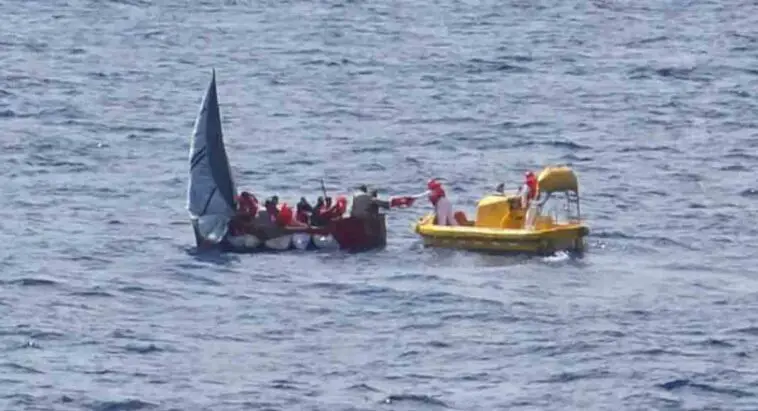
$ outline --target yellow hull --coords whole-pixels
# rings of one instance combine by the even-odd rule
[[[522,229],[504,229],[467,226],[439,226],[433,224],[434,214],[429,214],[418,221],[415,226],[415,231],[423,238],[424,244],[428,246],[478,251],[520,252],[526,253],[549,254],[559,251],[583,251],[585,246],[584,237],[588,235],[589,229],[583,224],[573,224],[557,225],[547,229],[528,230]]]

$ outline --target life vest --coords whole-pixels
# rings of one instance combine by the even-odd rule
[[[291,224],[293,219],[293,211],[286,203],[282,203],[279,210],[278,214],[276,217],[276,222],[282,226],[286,226]]]
[[[532,174],[528,174],[526,178],[526,182],[525,183],[528,188],[527,200],[531,200],[535,198],[537,193],[538,185],[538,183],[536,177]]]
[[[445,192],[443,188],[441,183],[435,179],[430,179],[427,184],[427,188],[429,192],[428,198],[433,205],[436,206],[440,198],[445,197]]]
[[[416,198],[412,197],[394,197],[390,199],[390,207],[408,207],[412,206]]]
[[[341,217],[347,210],[347,198],[343,196],[338,196],[340,197],[337,197],[335,205],[333,206],[334,214],[335,217]]]
[[[431,190],[431,192],[428,197],[431,203],[435,206],[436,206],[440,199],[446,196],[444,189],[440,186],[437,187]]]
[[[339,196],[336,200],[334,205],[327,209],[320,212],[321,217],[327,220],[329,220],[341,217],[345,212],[347,208],[347,199],[343,196]]]

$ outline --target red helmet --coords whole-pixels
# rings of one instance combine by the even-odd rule
[[[427,188],[430,190],[435,190],[441,188],[441,183],[435,179],[430,179],[427,184]]]

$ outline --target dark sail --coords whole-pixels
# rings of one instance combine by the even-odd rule
[[[190,173],[188,191],[187,206],[198,241],[210,241],[216,243],[222,240],[228,228],[228,223],[235,211],[234,197],[236,190],[224,144],[214,70],[211,81],[201,104],[200,111],[195,122],[189,154]]]

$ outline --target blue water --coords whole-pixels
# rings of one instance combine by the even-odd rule
[[[745,1],[481,1],[465,0],[179,1],[0,0],[0,181],[0,409],[15,410],[743,410],[758,410],[758,242],[757,217],[758,103],[758,5]],[[569,163],[580,176],[583,212],[592,230],[586,257],[521,258],[423,249],[409,226],[430,207],[425,203],[390,213],[388,248],[367,254],[197,255],[185,207],[190,132],[212,69],[216,69],[226,140],[238,185],[261,196],[276,194],[286,201],[319,196],[321,177],[335,194],[365,182],[381,187],[384,195],[419,193],[429,177],[444,177],[453,203],[471,213],[478,197],[502,181],[514,188],[526,170],[557,163]]]

